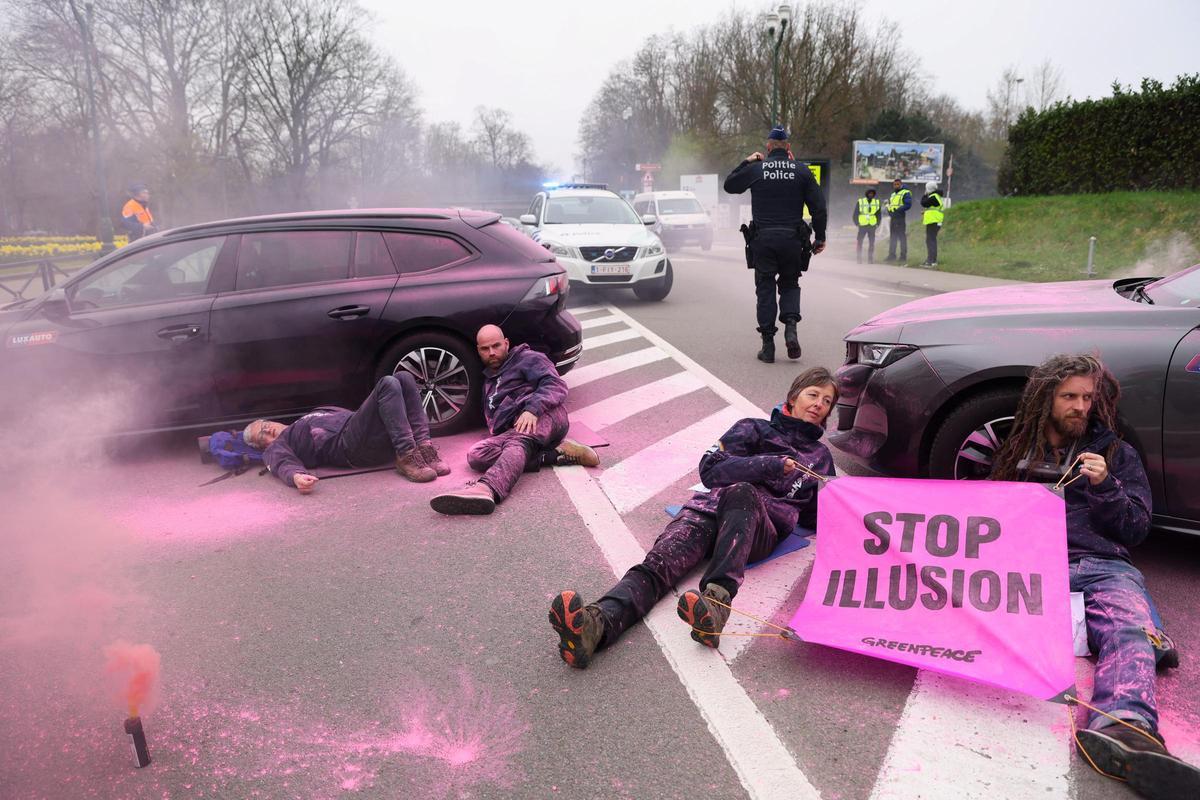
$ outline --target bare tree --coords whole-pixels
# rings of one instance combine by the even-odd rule
[[[475,120],[473,125],[474,143],[477,150],[491,165],[494,170],[506,170],[531,161],[531,150],[529,138],[526,134],[513,128],[510,114],[503,109],[480,106],[475,109]]]
[[[1057,102],[1063,99],[1063,71],[1047,58],[1037,66],[1033,68],[1027,81],[1027,104],[1040,112],[1044,111]]]
[[[1025,79],[1020,77],[1014,65],[1005,68],[997,82],[987,93],[989,127],[993,136],[999,139],[1006,139],[1010,128],[1020,113],[1020,85]]]

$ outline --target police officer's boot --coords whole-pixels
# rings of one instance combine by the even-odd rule
[[[775,354],[774,333],[762,333],[762,346],[760,350],[757,354],[757,359],[765,363],[774,363],[775,359]]]
[[[801,347],[798,338],[796,326],[796,322],[786,322],[784,331],[785,344],[787,348],[787,354],[789,359],[799,359],[801,356]]]

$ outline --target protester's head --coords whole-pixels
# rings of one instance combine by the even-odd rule
[[[149,200],[150,194],[148,187],[143,183],[135,183],[130,185],[129,190],[130,197],[143,203]]]
[[[287,426],[281,423],[263,419],[259,419],[247,425],[243,432],[243,441],[250,446],[260,449],[265,449],[277,439]]]
[[[834,378],[828,369],[821,367],[813,367],[798,376],[792,383],[783,406],[784,415],[824,427],[829,414],[840,395]]]
[[[782,126],[774,126],[770,132],[766,144],[766,148],[768,152],[780,149],[788,151],[790,147],[787,130]]]
[[[510,344],[500,327],[488,324],[482,327],[477,334],[477,350],[485,366],[492,369],[498,368],[508,356]]]
[[[865,195],[868,199],[872,199],[876,197],[877,191],[873,188],[867,189]]]
[[[1010,434],[998,452],[991,475],[994,479],[1013,480],[1018,477],[1017,462],[1032,456],[1039,459],[1049,446],[1069,448],[1083,438],[1092,419],[1110,430],[1117,431],[1116,411],[1120,396],[1119,382],[1096,357],[1085,355],[1055,355],[1031,372],[1018,405]]]
[[[900,178],[895,178],[892,182],[893,190],[897,191],[901,189],[903,184]]]
[[[927,182],[925,185],[925,193],[928,194],[937,191],[938,185],[936,182]]]

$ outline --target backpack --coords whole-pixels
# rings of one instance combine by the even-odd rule
[[[240,432],[228,431],[219,431],[208,437],[208,451],[221,468],[234,471],[240,473],[252,466],[263,463],[263,451],[251,446],[244,441]]]

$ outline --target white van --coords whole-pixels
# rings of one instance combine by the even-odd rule
[[[686,191],[658,191],[638,194],[634,199],[634,210],[641,215],[654,215],[658,220],[653,229],[668,247],[692,243],[697,244],[704,250],[711,250],[714,228],[713,222],[696,197],[694,193]]]

